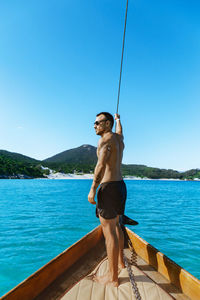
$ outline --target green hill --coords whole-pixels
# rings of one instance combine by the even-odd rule
[[[10,158],[19,162],[28,163],[30,163],[37,164],[39,161],[30,157],[17,153],[13,152],[11,152],[4,150],[0,150],[0,156],[2,156]]]
[[[42,161],[42,164],[56,170],[60,172],[69,173],[73,173],[74,171],[88,173],[93,172],[95,166],[97,161],[97,157],[96,152],[97,148],[93,146],[85,144],[79,147],[73,149],[67,150],[56,155],[46,159]]]
[[[180,172],[169,169],[163,169],[148,167],[145,165],[135,165],[130,164],[126,165],[122,165],[122,171],[123,175],[128,176],[132,176],[141,177],[141,178],[145,177],[153,179],[165,178],[170,179],[168,178],[179,179],[184,179],[182,178],[181,178],[181,174]]]
[[[182,173],[184,177],[184,178],[192,180],[196,178],[199,178],[200,180],[200,169],[192,169],[187,171],[186,171],[183,173]]]
[[[40,166],[40,162],[39,161],[29,157],[16,153],[11,152],[4,150],[0,150],[0,178],[34,178],[43,177],[43,173]]]
[[[74,171],[86,173],[93,172],[96,164],[97,160],[96,152],[97,148],[93,146],[89,145],[82,145],[82,146],[72,149],[63,152],[42,161],[42,164],[58,171],[66,173],[73,173]],[[149,167],[145,165],[127,164],[128,165],[122,164],[122,172],[123,176],[134,176],[143,178],[145,177],[153,179],[165,178],[168,179],[189,179],[200,178],[200,170],[198,169],[191,170],[184,172],[179,172],[175,170],[169,169],[162,169]]]
[[[96,152],[97,148],[93,146],[89,145],[83,145],[73,149],[67,150],[53,156],[42,161],[37,160],[24,155],[3,150],[0,150],[0,178],[39,178],[43,177],[43,175],[48,173],[48,170],[44,170],[41,166],[47,167],[56,171],[67,173],[74,173],[74,171],[79,172],[88,173],[93,172],[97,161],[97,157]],[[165,178],[168,179],[187,179],[192,180],[196,178],[200,178],[200,169],[195,169],[189,170],[185,172],[179,172],[174,170],[168,169],[162,169],[149,167],[145,165],[127,164],[128,165],[123,164],[121,169],[123,176],[134,176],[143,178],[145,177],[153,179]]]
[[[93,146],[85,144],[79,147],[68,150],[67,150],[49,158],[48,158],[42,161],[44,162],[51,163],[80,163],[95,164],[97,160],[97,157],[96,152],[97,148]]]

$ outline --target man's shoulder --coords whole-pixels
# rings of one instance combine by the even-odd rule
[[[124,138],[123,135],[116,133],[111,132],[110,134],[103,137],[99,140],[99,145],[103,145],[108,143],[113,144],[117,142],[115,141],[123,141]]]
[[[102,144],[113,143],[114,141],[114,137],[115,133],[112,132],[106,135],[101,138],[101,142]]]
[[[110,146],[114,143],[113,134],[113,133],[102,137],[101,137],[98,143],[98,149],[99,149],[105,146],[109,146],[110,144]]]

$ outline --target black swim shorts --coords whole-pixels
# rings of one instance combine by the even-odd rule
[[[116,217],[118,216],[116,215],[123,215],[124,213],[125,205],[127,194],[126,186],[123,180],[119,181],[114,181],[102,183],[98,189],[97,198],[96,216],[99,217],[99,215],[104,218],[107,219],[112,219]]]

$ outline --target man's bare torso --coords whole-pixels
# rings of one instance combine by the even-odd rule
[[[100,152],[103,147],[107,147],[107,149],[109,153],[108,158],[106,162],[105,170],[101,183],[106,182],[114,181],[118,181],[122,180],[122,177],[120,169],[122,160],[124,147],[123,136],[112,132],[108,132],[107,134],[100,138],[97,150],[97,155],[98,157]]]

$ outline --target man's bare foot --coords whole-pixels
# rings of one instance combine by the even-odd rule
[[[102,276],[94,276],[93,279],[94,281],[99,283],[102,284],[107,285],[111,285],[115,287],[118,287],[119,285],[119,284],[118,280],[114,281],[111,279],[109,274],[108,273]]]

